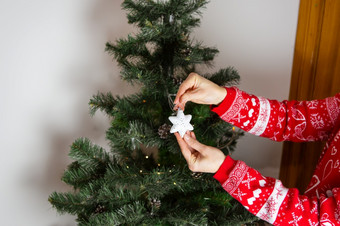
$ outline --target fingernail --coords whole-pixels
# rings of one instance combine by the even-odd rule
[[[184,138],[185,140],[189,140],[189,136],[186,134],[185,133]]]

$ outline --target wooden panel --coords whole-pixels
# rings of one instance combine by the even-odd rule
[[[323,0],[312,1],[308,0],[300,0],[300,6],[296,39],[291,83],[290,94],[290,99],[298,99],[303,100],[312,98],[313,84],[310,82],[315,80],[316,63],[317,61],[322,27],[322,23],[325,5]]]
[[[340,91],[340,24],[340,0],[327,0],[325,6],[325,10],[322,28],[320,43],[319,54],[317,64],[316,76],[313,97],[322,98],[333,95]]]
[[[292,73],[290,95],[289,99],[304,100],[319,99],[331,96],[340,91],[340,32],[340,1],[336,0],[301,0],[300,3],[299,17],[296,40]],[[280,178],[286,187],[296,187],[303,193],[310,180],[322,149],[323,143],[297,143],[285,142],[283,146],[283,151],[281,163]]]

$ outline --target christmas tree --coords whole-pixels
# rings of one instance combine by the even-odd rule
[[[106,43],[106,51],[113,55],[121,68],[121,78],[141,88],[137,94],[124,97],[114,96],[110,93],[97,93],[89,102],[91,114],[99,110],[105,112],[112,120],[106,135],[111,150],[106,150],[94,144],[87,138],[77,139],[71,146],[69,156],[74,160],[65,171],[62,180],[73,187],[75,191],[63,193],[53,192],[48,199],[58,212],[76,215],[79,225],[249,225],[257,223],[258,219],[250,214],[228,194],[210,174],[192,173],[188,168],[174,136],[169,133],[171,125],[168,117],[174,114],[172,102],[180,84],[190,72],[197,71],[196,66],[202,64],[211,66],[218,49],[203,46],[200,42],[190,39],[190,32],[200,24],[201,9],[207,4],[207,0],[125,0],[121,7],[126,10],[129,23],[134,24],[139,28],[139,33],[117,40],[115,44]],[[232,152],[241,133],[209,110],[209,106],[187,103],[186,113],[191,114],[195,133],[199,142],[219,148],[226,154]],[[235,85],[239,79],[237,71],[230,67],[211,74],[204,76],[219,85]]]

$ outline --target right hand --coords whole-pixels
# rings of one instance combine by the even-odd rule
[[[186,160],[188,164],[189,169],[194,172],[212,173],[216,173],[224,161],[226,157],[222,151],[214,147],[208,146],[201,143],[196,140],[196,135],[192,132],[188,132],[184,135],[184,139],[176,132],[175,135],[183,155]]]
[[[198,104],[217,105],[222,102],[225,97],[227,93],[226,89],[217,85],[209,80],[202,77],[196,73],[190,73],[186,80],[180,86],[174,101],[175,106],[174,108],[176,111],[179,107],[184,110],[186,102],[191,101]]]

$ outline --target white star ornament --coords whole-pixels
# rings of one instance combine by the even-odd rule
[[[190,121],[192,117],[191,115],[184,115],[184,112],[180,109],[178,109],[177,114],[176,116],[170,116],[169,119],[172,123],[173,125],[171,128],[170,133],[173,133],[178,132],[182,138],[183,138],[186,132],[186,131],[190,130],[191,131],[194,129],[192,125],[191,126]]]

